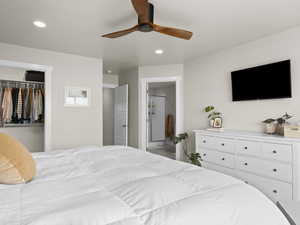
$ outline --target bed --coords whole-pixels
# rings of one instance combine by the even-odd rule
[[[101,148],[89,146],[80,148],[46,153],[34,153],[34,157],[37,163],[38,175],[33,181],[27,184],[14,186],[0,185],[0,225],[6,225],[201,225],[288,225],[286,219],[273,203],[258,190],[234,178],[185,163],[179,162],[127,147],[114,146]]]

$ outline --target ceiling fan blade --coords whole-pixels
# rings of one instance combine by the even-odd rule
[[[173,28],[160,26],[161,25],[152,24],[153,30],[160,33],[172,36],[183,39],[188,40],[190,40],[192,38],[193,34],[192,32],[180,29]]]
[[[139,22],[143,24],[144,23],[148,23],[149,21],[149,5],[148,0],[131,0],[134,8],[139,18]]]
[[[102,35],[102,37],[109,38],[117,38],[123,36],[124,36],[133,32],[137,31],[139,26],[137,25],[133,27],[132,28],[116,32],[115,32],[108,34]]]

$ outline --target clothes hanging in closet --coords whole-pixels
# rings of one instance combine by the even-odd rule
[[[12,122],[11,121],[13,113],[13,104],[12,93],[12,89],[10,88],[5,88],[4,91],[2,99],[2,119],[4,123]]]
[[[44,92],[42,88],[1,88],[0,93],[0,101],[1,105],[0,116],[1,117],[0,121],[2,121],[5,123],[24,123],[43,122],[44,116]]]

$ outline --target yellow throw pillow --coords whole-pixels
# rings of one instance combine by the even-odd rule
[[[32,180],[36,173],[36,166],[35,162],[32,157],[30,152],[19,142],[15,139],[3,133],[0,133],[0,184],[18,184],[25,183]]]

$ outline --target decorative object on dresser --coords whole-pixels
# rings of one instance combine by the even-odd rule
[[[209,124],[211,128],[222,128],[223,125],[222,114],[221,112],[216,111],[214,106],[208,106],[204,108],[204,112],[209,113],[208,117],[209,121]]]
[[[268,134],[274,134],[276,133],[277,123],[276,125],[276,120],[271,118],[269,119],[267,119],[262,122],[265,124],[265,133]]]
[[[284,136],[284,126],[287,125],[287,120],[291,119],[293,117],[287,113],[281,117],[277,119],[277,134]]]
[[[284,128],[284,136],[290,138],[300,138],[300,126],[298,125],[285,125]]]
[[[271,136],[260,133],[240,131],[231,131],[227,130],[221,133],[204,130],[195,130],[196,142],[196,152],[200,153],[203,160],[202,165],[204,167],[237,177],[243,180],[247,183],[254,186],[263,192],[274,201],[278,201],[283,199],[288,200],[296,199],[300,197],[300,191],[297,190],[297,181],[300,177],[300,173],[296,169],[296,165],[300,163],[299,155],[297,153],[300,147],[300,140],[288,138],[284,138],[280,136]]]
[[[290,223],[292,225],[299,225],[300,223],[300,213],[299,215],[300,209],[300,202],[292,201],[281,201],[276,203],[278,207],[286,217]]]
[[[188,141],[189,135],[186,133],[182,133],[177,136],[173,137],[173,143],[176,145],[180,143],[183,143],[183,148],[185,156],[186,156],[191,163],[195,165],[200,167],[202,166],[201,163],[202,159],[201,158],[200,153],[189,153],[188,150]]]
[[[287,113],[286,112],[283,116],[277,119],[270,118],[263,121],[263,122],[265,125],[265,133],[268,134],[277,134],[283,136],[285,136],[284,129],[285,126],[289,125],[287,121],[288,120],[292,118],[292,116]]]

